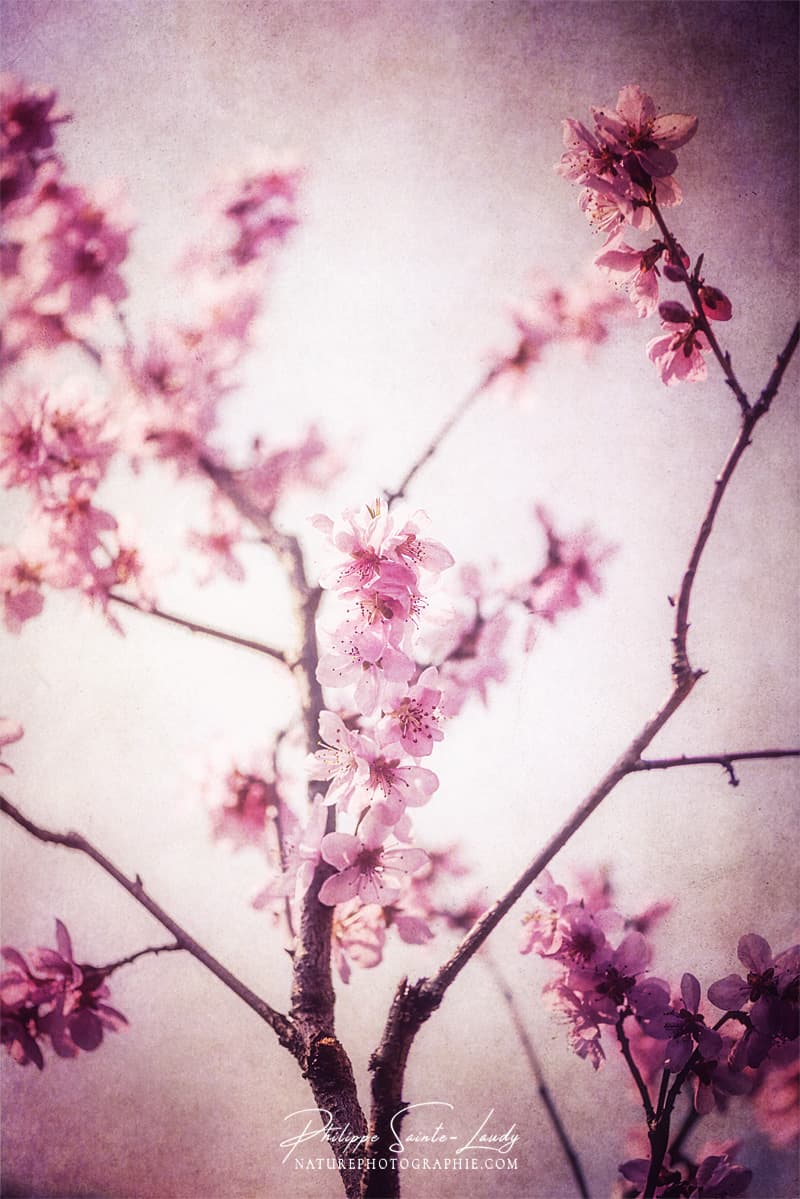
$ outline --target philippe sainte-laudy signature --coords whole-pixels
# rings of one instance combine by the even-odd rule
[[[516,1122],[505,1128],[495,1120],[495,1109],[491,1108],[481,1119],[467,1126],[473,1130],[467,1135],[453,1127],[454,1121],[446,1115],[455,1111],[454,1105],[445,1101],[434,1100],[404,1106],[395,1113],[390,1122],[390,1128],[395,1139],[389,1147],[389,1153],[401,1155],[408,1151],[437,1146],[444,1152],[456,1156],[466,1153],[508,1154],[520,1140]],[[349,1124],[335,1125],[330,1111],[315,1107],[298,1110],[287,1115],[284,1119],[298,1121],[297,1130],[280,1142],[279,1147],[287,1150],[284,1162],[301,1146],[314,1141],[331,1145],[335,1152],[349,1155],[363,1153],[378,1139],[376,1135],[355,1133]],[[416,1131],[401,1131],[402,1122],[413,1112],[419,1113],[416,1123],[423,1126]],[[429,1122],[420,1119],[422,1109],[429,1109]],[[298,1128],[304,1116],[304,1127]]]

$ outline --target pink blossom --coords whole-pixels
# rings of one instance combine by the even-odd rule
[[[323,838],[321,847],[322,857],[338,871],[323,883],[319,897],[322,903],[333,905],[358,897],[363,903],[389,904],[399,898],[402,889],[401,880],[404,875],[420,869],[428,860],[424,850],[407,847],[384,848],[383,841],[387,829],[376,826],[366,826],[362,835],[357,836],[341,833],[330,833]]]
[[[707,1061],[717,1060],[722,1049],[722,1039],[719,1033],[706,1026],[704,1017],[698,1011],[701,994],[700,984],[692,974],[684,973],[681,984],[681,1000],[672,1008],[650,1016],[645,1021],[645,1029],[649,1036],[668,1041],[664,1065],[675,1074],[681,1071],[697,1049],[700,1057]]]
[[[637,250],[623,242],[616,243],[610,248],[605,249],[595,257],[595,264],[608,273],[612,281],[628,287],[631,300],[639,316],[645,319],[655,311],[658,301],[658,262],[666,247],[663,242],[656,241],[645,251]]]
[[[690,1193],[690,1199],[727,1199],[744,1195],[753,1177],[751,1170],[731,1162],[727,1155],[712,1155],[705,1158],[698,1164],[695,1177],[695,1188]]]
[[[392,739],[396,739],[405,751],[413,757],[420,758],[432,753],[434,743],[444,739],[439,724],[441,713],[440,704],[443,692],[435,685],[438,681],[438,673],[435,667],[428,667],[420,676],[416,684],[397,704],[395,708],[387,713],[386,736]]]
[[[707,366],[702,353],[710,349],[707,337],[697,326],[695,319],[678,304],[662,304],[659,310],[662,316],[661,324],[666,333],[651,340],[647,347],[648,356],[658,369],[662,380],[666,385],[671,386],[683,381],[696,382],[704,380],[707,374]],[[679,319],[671,319],[673,313]]]
[[[0,754],[4,746],[11,744],[21,739],[24,733],[22,725],[6,717],[0,717]],[[0,773],[13,773],[13,769],[7,763],[0,761]]]
[[[318,489],[326,487],[340,470],[341,465],[325,442],[316,426],[311,424],[302,441],[293,446],[267,452],[258,437],[253,442],[253,461],[242,471],[242,477],[264,511],[272,512],[290,488],[302,486]]]
[[[38,389],[29,385],[19,388],[13,404],[7,402],[0,405],[0,473],[6,486],[30,486],[37,489],[41,477],[46,477],[48,453],[43,434],[43,399]]]
[[[349,620],[338,627],[331,639],[331,648],[321,655],[315,676],[323,686],[334,688],[354,686],[354,699],[357,710],[365,716],[377,710],[388,684],[405,684],[415,671],[414,662],[387,640],[386,630],[379,631],[371,626],[361,627]]]
[[[109,970],[75,962],[69,932],[61,921],[56,920],[56,949],[40,948],[30,952],[30,966],[18,951],[10,947],[3,948],[2,954],[13,967],[0,978],[3,1018],[2,1039],[13,1058],[25,1066],[31,1060],[41,1069],[44,1063],[38,1042],[48,1036],[55,1052],[62,1057],[73,1058],[81,1051],[94,1051],[101,1044],[105,1030],[117,1031],[127,1024],[125,1016],[105,1003],[109,990],[105,980]]]
[[[359,780],[357,787],[368,798],[373,815],[387,827],[394,826],[400,820],[407,806],[415,807],[424,805],[439,786],[439,781],[435,773],[414,763],[402,762],[403,751],[400,745],[388,742],[379,733],[375,739],[365,736],[361,740],[361,750],[369,772],[367,778]]]
[[[298,222],[296,203],[302,171],[296,167],[278,163],[264,147],[254,149],[243,166],[230,170],[210,194],[209,204],[225,217],[226,227],[224,235],[225,253],[236,268],[241,268],[263,252],[272,243],[282,243]]]
[[[359,783],[367,778],[369,768],[364,754],[360,736],[346,727],[340,717],[331,711],[323,710],[319,719],[319,731],[323,747],[307,758],[309,776],[313,779],[328,779],[330,783],[326,797],[326,804],[338,804],[341,810],[346,811]]]
[[[485,706],[488,702],[489,684],[504,682],[508,675],[508,663],[503,653],[512,624],[506,612],[500,611],[486,618],[478,614],[464,627],[456,643],[444,659],[437,664],[443,692],[442,709],[446,716],[456,715],[473,695],[479,696]]]
[[[29,88],[20,80],[9,74],[3,74],[0,78],[0,168],[2,172],[2,185],[0,197],[4,206],[20,198],[30,185],[35,171],[45,152],[50,151],[54,144],[54,125],[69,119],[67,115],[54,109],[56,94],[53,89]]]
[[[268,825],[274,821],[281,801],[274,782],[256,774],[243,772],[235,767],[228,773],[224,781],[227,802],[222,803],[211,812],[213,840],[230,840],[236,849],[249,844],[261,844]]]
[[[648,177],[672,176],[677,166],[677,159],[673,152],[687,143],[695,134],[698,124],[697,117],[674,113],[658,116],[654,101],[637,85],[629,85],[622,88],[618,97],[616,110],[593,110],[596,129],[611,153],[619,156],[628,172],[632,170],[631,157]]]
[[[92,313],[100,300],[114,305],[127,296],[127,287],[118,270],[127,256],[130,220],[118,197],[94,199],[78,188],[50,183],[41,193],[40,209],[32,216],[22,252],[20,270],[31,288],[32,306],[37,313],[68,318]]]
[[[377,966],[382,959],[386,927],[383,908],[377,904],[366,904],[355,898],[337,905],[334,909],[332,927],[332,953],[334,964],[343,982],[348,983],[351,976],[351,964],[367,969]]]
[[[598,595],[603,588],[598,568],[612,556],[615,547],[598,543],[595,534],[588,528],[566,538],[556,532],[551,516],[542,505],[535,508],[535,514],[545,533],[547,541],[547,564],[525,584],[515,589],[515,593],[533,615],[539,616],[551,623],[562,613],[580,606],[585,590]]]
[[[748,971],[746,978],[733,973],[709,986],[708,997],[713,1005],[724,1010],[739,1010],[750,1003],[749,1017],[750,1025],[733,1054],[737,1064],[756,1066],[762,1062],[774,1044],[796,1040],[800,1034],[800,1011],[798,1003],[798,980],[800,976],[800,945],[795,945],[774,957],[768,942],[757,934],[749,934],[739,939],[738,957]]]
[[[44,597],[41,590],[44,580],[44,564],[30,559],[14,548],[0,546],[0,593],[3,599],[4,611],[4,623],[9,632],[18,634],[24,622],[38,615],[44,606]]]
[[[242,539],[242,523],[235,511],[229,503],[215,499],[211,506],[208,531],[202,533],[195,530],[190,530],[187,539],[189,546],[205,558],[205,566],[199,578],[201,584],[207,584],[218,572],[237,582],[242,582],[245,577],[245,570],[233,551]]]

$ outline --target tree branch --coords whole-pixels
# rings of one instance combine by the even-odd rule
[[[399,1175],[392,1167],[390,1147],[396,1136],[406,1062],[416,1034],[441,1003],[446,990],[519,898],[623,778],[636,770],[643,752],[688,696],[703,672],[692,669],[687,653],[688,617],[694,580],[718,510],[732,475],[749,443],[753,427],[766,412],[798,341],[797,329],[792,334],[762,395],[768,398],[743,412],[741,428],[716,483],[679,589],[673,647],[673,690],[665,702],[645,725],[616,762],[506,892],[489,908],[462,940],[449,960],[430,978],[422,978],[412,985],[404,978],[397,988],[380,1044],[370,1060],[372,1101],[369,1130],[373,1138],[368,1151],[377,1168],[364,1170],[361,1192],[366,1199],[394,1199],[399,1193]],[[380,1168],[380,1159],[387,1159],[387,1168]]]
[[[158,618],[173,625],[184,628],[193,633],[198,633],[249,649],[272,658],[288,666],[285,654],[279,650],[259,641],[238,636],[164,611],[156,607],[147,607],[111,591],[108,596],[110,600],[140,613]]]
[[[674,767],[713,764],[722,766],[729,775],[729,784],[735,787],[740,783],[734,769],[734,763],[740,761],[777,759],[800,756],[800,749],[767,749],[765,750],[692,756],[682,755],[677,757],[660,759],[640,759],[632,768],[632,772],[642,772],[654,770],[666,770]]]
[[[178,941],[160,946],[155,946],[147,947],[117,961],[97,968],[106,977],[121,967],[133,963],[141,957],[151,954],[156,955],[165,952],[183,951],[186,947]]]
[[[630,1071],[632,1077],[641,1097],[648,1126],[655,1120],[655,1113],[649,1093],[630,1049],[630,1043],[624,1028],[624,1019],[632,1013],[628,1010],[621,1014],[615,1026],[622,1054]]]
[[[351,1061],[335,1034],[334,1008],[335,1000],[331,969],[332,907],[319,903],[319,890],[335,869],[320,857],[311,884],[304,896],[292,959],[293,969],[291,1021],[302,1046],[297,1055],[320,1110],[330,1112],[335,1126],[348,1126],[358,1136],[366,1135],[367,1121],[359,1102]],[[275,528],[271,514],[263,510],[233,472],[207,459],[200,459],[200,467],[251,524],[280,560],[293,593],[300,651],[290,665],[300,692],[307,746],[310,753],[318,742],[319,716],[323,708],[322,689],[315,675],[319,656],[315,621],[322,591],[308,582],[300,540]],[[342,1157],[340,1171],[348,1199],[356,1199],[360,1191],[360,1170],[350,1167],[350,1157]],[[336,811],[334,805],[328,808],[326,832],[335,832]],[[309,798],[321,790],[319,782],[309,782]]]
[[[512,991],[495,961],[485,950],[481,958],[487,966],[506,1004],[513,1024],[524,1053],[533,1074],[539,1094],[576,1182],[580,1196],[584,1199],[590,1199],[590,1194],[578,1153],[572,1143],[562,1121],[554,1100],[544,1078],[539,1060],[520,1013]]]
[[[772,374],[757,404],[744,413],[739,433],[720,473],[715,480],[711,499],[701,525],[682,580],[676,603],[676,616],[673,640],[673,673],[677,680],[692,674],[687,648],[689,625],[689,609],[694,581],[704,549],[712,531],[717,512],[737,465],[748,446],[754,427],[768,410],[792,355],[797,347],[800,327],[796,325],[784,349],[778,357]]]
[[[686,271],[684,281],[691,296],[695,311],[695,316],[697,323],[707,338],[711,349],[719,364],[728,385],[736,398],[744,417],[752,410],[747,397],[739,383],[732,366],[729,354],[722,351],[712,326],[705,313],[699,292],[700,286],[696,276]],[[674,237],[667,225],[657,203],[653,197],[648,204],[666,241],[673,264],[682,264],[680,250]]]
[[[37,825],[26,817],[4,796],[0,795],[0,810],[34,837],[42,842],[54,844],[86,854],[171,932],[175,938],[177,946],[187,951],[218,978],[273,1029],[282,1045],[296,1054],[297,1035],[292,1022],[259,997],[206,950],[146,893],[140,877],[130,880],[104,855],[82,836],[77,833],[58,834]]]

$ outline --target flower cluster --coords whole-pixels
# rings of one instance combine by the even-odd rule
[[[678,164],[674,151],[687,143],[696,134],[697,117],[680,114],[658,115],[653,100],[636,84],[621,88],[615,109],[592,109],[594,128],[591,132],[581,121],[569,119],[563,122],[565,152],[556,168],[559,174],[582,187],[580,205],[593,225],[610,235],[618,233],[625,224],[647,229],[654,223],[650,204],[655,198],[661,205],[670,206],[681,202],[681,191],[673,176]]]
[[[501,356],[494,369],[496,377],[521,376],[541,362],[548,347],[567,344],[580,346],[586,354],[608,339],[612,320],[624,317],[628,308],[621,296],[595,275],[591,275],[570,286],[564,286],[543,282],[528,301],[512,310],[511,316],[515,331],[514,348]]]
[[[354,833],[329,833],[320,845],[323,858],[338,871],[324,882],[319,899],[332,905],[354,899],[384,905],[400,898],[403,875],[423,867],[427,859],[424,851],[406,847],[411,835],[406,809],[424,805],[439,785],[435,773],[419,764],[443,736],[440,726],[442,693],[435,667],[418,670],[414,638],[429,582],[454,563],[445,546],[422,535],[424,516],[420,513],[400,525],[378,501],[373,509],[346,512],[339,526],[325,516],[314,517],[314,526],[325,534],[338,555],[335,564],[321,575],[322,586],[335,591],[346,604],[345,616],[327,638],[329,647],[319,660],[316,676],[323,687],[338,694],[343,712],[351,703],[359,715],[356,728],[348,728],[341,716],[327,709],[319,718],[323,748],[311,757],[311,776],[330,781],[325,801],[357,819]]]
[[[54,126],[68,118],[55,108],[55,92],[30,89],[9,75],[0,80],[0,147],[2,151],[3,237],[0,264],[6,308],[1,362],[14,362],[29,350],[46,350],[83,338],[97,320],[127,295],[127,288],[120,271],[128,253],[131,220],[117,191],[108,186],[94,194],[66,181],[63,164],[54,150]]]
[[[101,608],[115,625],[107,607],[113,587],[132,586],[140,602],[149,603],[149,589],[138,550],[120,531],[117,519],[95,500],[117,446],[106,405],[100,403],[82,379],[73,378],[47,390],[28,383],[17,383],[0,408],[0,479],[8,486],[26,490],[32,502],[29,526],[16,547],[0,546],[0,587],[5,625],[12,632],[18,632],[25,621],[41,613],[44,602],[43,587],[74,588]]]
[[[605,1055],[601,1040],[602,1026],[613,1026],[640,1093],[662,1080],[659,1105],[658,1118],[667,1120],[684,1083],[691,1086],[695,1117],[726,1109],[733,1096],[753,1096],[757,1113],[774,1101],[781,1110],[796,1096],[799,1028],[798,989],[800,985],[800,945],[773,956],[769,943],[754,933],[740,938],[738,953],[747,975],[731,974],[711,984],[706,993],[709,1003],[724,1013],[716,1020],[703,1008],[701,983],[686,971],[675,996],[667,982],[645,976],[652,954],[645,935],[666,909],[658,904],[640,915],[626,920],[612,904],[613,894],[607,881],[583,877],[582,897],[576,900],[545,871],[536,889],[543,905],[525,918],[521,952],[533,951],[560,966],[560,976],[544,990],[570,1023],[570,1040],[575,1051],[598,1068]],[[723,1155],[711,1154],[687,1171],[684,1158],[671,1165],[668,1155],[661,1164],[655,1195],[699,1196],[743,1195],[752,1174]],[[638,1195],[645,1187],[651,1160],[635,1157],[620,1166],[621,1174],[635,1186],[625,1195]],[[790,1143],[797,1133],[797,1120],[782,1119],[781,1143]]]
[[[706,378],[705,352],[710,349],[710,321],[727,321],[733,313],[729,299],[717,288],[706,284],[699,274],[700,262],[690,276],[690,258],[666,228],[660,209],[680,203],[682,195],[673,173],[678,165],[674,151],[690,141],[697,129],[697,117],[680,114],[658,115],[653,100],[636,84],[621,89],[615,110],[593,110],[594,131],[575,120],[564,121],[565,152],[556,168],[563,177],[582,186],[580,206],[595,227],[606,234],[606,243],[594,261],[613,283],[627,288],[637,314],[645,319],[658,309],[664,333],[648,342],[648,354],[666,385]],[[693,302],[692,312],[673,300],[659,304],[659,281],[662,272],[667,280],[689,286]],[[660,236],[639,249],[624,240],[626,226],[648,231],[657,219]]]
[[[75,962],[70,935],[62,921],[56,920],[56,949],[40,948],[29,951],[28,960],[16,949],[7,946],[0,951],[11,967],[0,976],[0,1006],[2,1013],[2,1042],[14,1060],[23,1066],[32,1062],[41,1070],[45,1064],[41,1046],[48,1041],[59,1057],[75,1058],[81,1050],[89,1052],[98,1048],[106,1031],[118,1031],[127,1024],[126,1017],[105,1002],[109,994],[106,978],[109,970]]]
[[[698,1164],[672,1163],[667,1156],[658,1174],[653,1196],[677,1199],[732,1199],[744,1195],[752,1179],[752,1171],[732,1161],[731,1151],[706,1154]],[[626,1199],[634,1199],[645,1192],[651,1162],[646,1158],[635,1158],[622,1163],[619,1168],[623,1177],[634,1185],[625,1191]]]

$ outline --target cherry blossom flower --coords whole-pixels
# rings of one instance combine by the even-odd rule
[[[38,615],[44,607],[44,597],[41,590],[44,582],[44,562],[37,560],[10,546],[0,546],[0,593],[3,599],[3,613],[5,626],[10,633],[19,633],[24,622]]]
[[[709,320],[726,321],[732,318],[732,303],[718,288],[703,284],[699,289],[699,295],[703,310]]]
[[[378,825],[370,826],[365,825],[363,833],[358,836],[341,833],[328,833],[322,840],[321,851],[323,859],[338,870],[324,882],[320,891],[320,902],[333,905],[358,897],[364,904],[389,904],[398,899],[402,890],[402,877],[421,868],[427,861],[425,850],[398,846],[386,849],[382,844],[387,830]]]
[[[379,904],[363,903],[356,898],[337,905],[334,909],[332,927],[332,953],[334,964],[343,982],[348,983],[351,976],[351,964],[364,969],[374,968],[382,959],[386,930],[384,910]]]
[[[738,1010],[750,1004],[749,1017],[750,1025],[733,1054],[736,1064],[759,1065],[776,1042],[795,1041],[800,1034],[800,1013],[798,1003],[798,980],[800,976],[800,945],[796,945],[774,957],[768,942],[757,934],[749,934],[739,939],[738,956],[748,972],[746,978],[733,973],[709,986],[708,997],[713,1005],[724,1010]]]
[[[127,257],[131,220],[119,196],[110,193],[93,198],[78,187],[54,185],[51,181],[31,219],[21,257],[20,270],[31,290],[31,305],[37,313],[68,318],[93,313],[99,301],[114,305],[126,297],[127,287],[118,269]]]
[[[648,357],[656,365],[662,380],[668,387],[683,381],[698,382],[707,378],[707,367],[703,354],[711,348],[707,338],[694,319],[680,304],[670,302],[660,305],[661,325],[668,332],[651,340],[647,346]]]
[[[688,972],[683,975],[681,983],[681,1001],[678,1006],[650,1016],[645,1021],[645,1029],[649,1036],[668,1041],[664,1064],[671,1072],[678,1073],[683,1069],[696,1049],[704,1060],[711,1061],[717,1060],[722,1050],[722,1038],[718,1032],[706,1026],[705,1019],[698,1011],[701,995],[700,983]]]
[[[310,778],[315,779],[326,779],[331,781],[326,794],[326,804],[337,803],[341,810],[346,811],[360,781],[368,776],[368,765],[364,756],[360,736],[346,727],[340,717],[331,711],[323,710],[319,719],[319,729],[323,747],[308,757],[307,762]]]
[[[654,312],[658,303],[658,262],[666,248],[664,242],[654,241],[650,247],[643,251],[635,249],[624,242],[615,243],[611,248],[606,248],[594,258],[596,266],[607,272],[613,282],[626,285],[629,290],[630,298],[639,316],[644,319]]]
[[[3,74],[0,78],[0,180],[0,198],[4,207],[19,199],[30,186],[37,166],[54,145],[54,125],[70,119],[68,115],[54,109],[56,94],[53,89],[29,88],[19,79],[9,74]]]
[[[652,177],[671,176],[677,167],[677,159],[673,151],[684,145],[697,133],[698,117],[675,113],[658,116],[654,101],[637,85],[627,85],[620,90],[615,111],[593,110],[596,130],[610,152],[620,159],[628,173],[632,171],[631,157],[646,175]]]
[[[0,717],[0,754],[4,746],[11,744],[21,739],[24,734],[22,725],[6,717]],[[13,769],[5,762],[0,761],[0,772],[5,773],[13,773]]]
[[[206,564],[198,579],[202,586],[207,583],[218,573],[222,573],[233,581],[240,582],[246,578],[244,568],[234,552],[242,537],[243,530],[241,521],[230,503],[220,501],[216,497],[211,506],[208,532],[201,532],[190,530],[187,537],[188,545],[204,558]]]
[[[254,147],[244,164],[230,170],[209,193],[208,206],[213,212],[222,214],[226,228],[220,232],[225,254],[233,267],[240,268],[251,262],[272,243],[282,243],[298,222],[296,206],[302,172],[298,167],[279,162],[265,147]]]
[[[567,538],[556,532],[552,518],[545,508],[540,505],[535,508],[535,514],[545,533],[547,541],[547,559],[545,567],[513,592],[531,613],[553,624],[561,613],[580,607],[585,589],[597,595],[603,588],[598,568],[615,553],[613,546],[599,544],[594,533],[588,528]],[[528,640],[528,649],[535,636],[535,628],[531,628]]]
[[[255,774],[243,772],[234,767],[225,778],[225,789],[229,800],[211,811],[213,840],[230,840],[236,849],[249,844],[262,844],[267,825],[275,819],[280,801],[275,783]]]
[[[388,642],[385,629],[378,631],[371,625],[364,628],[348,620],[331,635],[331,646],[319,659],[316,674],[319,683],[335,689],[354,685],[354,699],[357,710],[366,715],[376,712],[388,684],[405,684],[414,673],[415,666],[411,658]]]
[[[753,1177],[751,1170],[731,1162],[727,1154],[706,1156],[697,1166],[695,1177],[695,1188],[690,1193],[690,1199],[731,1199],[744,1195]]]
[[[427,756],[432,753],[434,743],[443,739],[443,734],[439,726],[441,712],[440,705],[442,691],[437,687],[438,673],[435,667],[428,667],[421,674],[416,684],[386,716],[387,736],[398,741],[407,754],[417,758]]]
[[[18,951],[4,946],[2,953],[12,968],[0,977],[0,995],[3,1011],[2,1039],[12,1057],[23,1065],[31,1061],[41,1069],[44,1063],[38,1041],[48,1036],[53,1049],[60,1057],[73,1058],[81,1051],[91,1052],[100,1046],[105,1030],[117,1031],[127,1024],[126,1017],[104,1002],[110,993],[106,981],[108,970],[75,962],[70,935],[63,923],[56,920],[56,949],[40,948],[29,952],[30,965]]]

